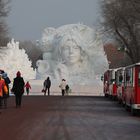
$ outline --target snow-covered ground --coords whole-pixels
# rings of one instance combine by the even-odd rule
[[[97,85],[99,86],[89,85],[91,86],[83,85],[75,85],[71,86],[70,84],[71,91],[72,92],[68,94],[70,95],[72,95],[79,96],[77,95],[88,96],[103,96],[103,89],[102,84]],[[30,95],[43,95],[43,93],[41,92],[43,88],[43,80],[32,80],[28,81],[30,82],[32,89],[30,91]],[[61,95],[61,89],[59,88],[59,84],[57,85],[53,85],[53,82],[52,85],[50,89],[50,95]],[[25,96],[26,94],[26,90],[24,94]]]

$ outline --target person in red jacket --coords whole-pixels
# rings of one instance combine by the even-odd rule
[[[27,95],[29,95],[29,91],[31,88],[31,86],[28,80],[27,83],[25,85]]]

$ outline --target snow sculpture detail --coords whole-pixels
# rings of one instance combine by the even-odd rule
[[[43,52],[43,60],[38,60],[37,63],[37,76],[36,74],[37,79],[44,79],[47,77],[45,76],[50,76],[55,82],[59,81],[63,78],[65,79],[72,84],[92,84],[94,83],[96,78],[100,75],[108,68],[108,64],[106,56],[104,52],[103,45],[101,40],[98,34],[95,30],[92,29],[87,26],[80,24],[69,24],[71,25],[67,25],[57,28],[58,29],[50,28],[46,28],[44,31],[42,39],[42,45],[40,46]]]
[[[26,79],[34,79],[35,77],[35,72],[31,66],[31,61],[29,61],[29,59],[24,49],[19,49],[19,42],[15,42],[13,38],[7,45],[7,47],[1,48],[0,51],[0,69],[2,69],[8,73],[8,75],[11,79],[12,80],[16,75],[16,73],[18,70],[21,71],[22,76]]]

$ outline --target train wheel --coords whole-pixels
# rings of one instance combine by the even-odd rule
[[[135,112],[138,111],[131,106],[131,114],[134,116],[136,116],[137,113]]]
[[[120,99],[118,99],[118,103],[121,104],[122,104],[122,100]]]
[[[105,97],[108,97],[108,94],[105,93]]]
[[[125,102],[125,110],[128,111],[129,111],[129,107]]]

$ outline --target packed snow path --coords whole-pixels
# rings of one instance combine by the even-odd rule
[[[0,120],[1,118],[0,125],[0,139],[3,140],[119,140],[140,140],[140,135],[139,131],[140,129],[140,117],[134,117],[130,115],[130,112],[126,112],[124,108],[120,107],[117,102],[113,102],[108,99],[104,97],[82,96],[45,96],[47,97],[41,96],[23,96],[23,103],[21,108],[15,108],[15,100],[13,96],[8,99],[8,105],[7,109],[1,109]]]

